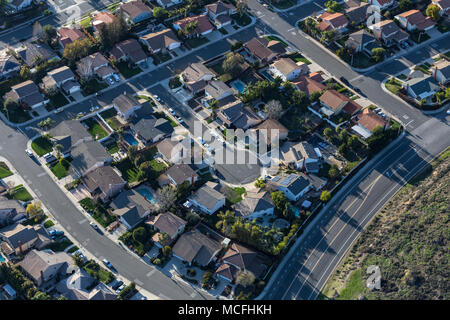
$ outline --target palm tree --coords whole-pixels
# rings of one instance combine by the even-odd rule
[[[60,144],[56,144],[55,147],[57,153],[57,157],[60,164],[61,164],[63,158],[62,154],[61,150],[62,152],[63,146]]]

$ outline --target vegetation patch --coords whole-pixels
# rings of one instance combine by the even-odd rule
[[[119,62],[115,63],[115,65],[119,70],[122,75],[127,79],[132,77],[142,72],[142,70],[140,67],[136,66],[133,68],[129,67],[128,62],[124,61],[123,62]]]
[[[88,131],[95,140],[98,140],[103,138],[107,136],[108,134],[108,132],[93,118],[89,118],[83,121],[88,127],[87,131]]]
[[[287,47],[288,45],[287,43],[278,37],[276,36],[272,36],[272,35],[270,36],[266,36],[265,38],[270,41],[271,40],[279,41],[284,47]]]
[[[13,199],[25,202],[32,200],[33,198],[31,195],[23,185],[20,185],[16,187],[6,196],[10,199]]]
[[[3,162],[0,162],[0,179],[2,179],[6,177],[11,176],[13,174],[9,169],[7,165]]]
[[[52,151],[53,149],[53,145],[49,137],[45,136],[41,136],[33,140],[31,144],[32,149],[35,151],[38,156],[42,156]]]
[[[51,170],[55,176],[59,179],[60,179],[68,175],[68,171],[70,167],[70,163],[69,161],[65,159],[61,159],[61,160],[56,162],[51,168]]]

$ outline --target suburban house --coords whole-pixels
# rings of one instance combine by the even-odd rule
[[[189,198],[189,202],[199,209],[204,213],[211,215],[224,206],[226,197],[220,191],[220,185],[216,183],[210,181],[207,182],[201,187]]]
[[[187,144],[182,142],[186,141],[186,138],[181,141],[177,140],[173,140],[170,138],[165,138],[157,144],[158,154],[166,161],[170,163],[179,163],[186,159],[190,158],[190,153],[191,147],[189,141],[189,145],[185,145]]]
[[[244,50],[251,59],[259,61],[263,65],[271,62],[280,56],[285,53],[285,49],[281,42],[276,40],[268,40],[263,37],[254,37],[243,45]]]
[[[209,236],[202,233],[196,229],[182,234],[173,247],[172,252],[174,256],[180,260],[188,263],[189,265],[196,264],[200,266],[207,266],[211,262],[216,260],[216,256],[222,248],[221,242],[220,243]]]
[[[149,214],[155,210],[155,206],[136,190],[132,189],[120,192],[111,202],[110,206],[114,209],[113,213],[119,216],[121,222],[125,225],[128,230],[131,230],[144,220]]]
[[[439,83],[435,80],[433,76],[424,73],[420,71],[416,71],[409,75],[408,79],[403,83],[402,87],[407,91],[410,96],[418,101],[425,99],[433,95],[441,90]]]
[[[45,61],[58,60],[60,59],[58,55],[45,43],[37,43],[27,42],[23,48],[22,47],[16,50],[16,52],[23,61],[30,67],[34,67],[40,63],[41,61]]]
[[[15,10],[15,12],[17,12],[21,11],[25,8],[29,7],[34,2],[31,0],[12,0],[10,1],[9,2],[9,6]]]
[[[257,190],[255,191],[247,191],[247,195],[243,195],[243,199],[239,202],[232,206],[237,215],[249,220],[252,220],[256,218],[272,215],[274,214],[274,205],[271,199],[269,192],[262,190]]]
[[[220,102],[229,97],[233,96],[233,90],[228,85],[223,82],[219,80],[212,80],[206,85],[205,90],[205,97],[201,99],[203,103],[206,107],[207,106],[211,103],[211,99],[213,102],[214,100],[220,103]]]
[[[121,176],[113,167],[109,166],[103,166],[93,170],[85,175],[82,179],[84,185],[90,194],[94,199],[98,199],[105,203],[113,198],[123,190],[127,183]]]
[[[252,129],[260,136],[257,138],[260,143],[262,138],[267,146],[271,145],[272,141],[276,137],[278,137],[278,142],[285,140],[288,136],[289,130],[277,120],[273,119],[267,119],[261,123],[257,126]]]
[[[18,84],[11,87],[11,91],[6,93],[3,98],[6,99],[10,99],[20,104],[24,107],[34,109],[42,106],[48,102],[40,92],[38,87],[31,79],[26,81]]]
[[[216,276],[227,281],[231,281],[235,280],[236,276],[239,271],[249,271],[254,275],[256,279],[263,277],[267,269],[267,264],[268,257],[260,253],[233,242],[229,247],[221,259],[222,262],[215,272]]]
[[[409,31],[419,30],[420,31],[426,31],[432,29],[437,24],[429,17],[425,17],[422,12],[416,9],[413,9],[400,14],[395,16],[395,17],[403,28]]]
[[[161,247],[170,244],[174,240],[181,234],[183,233],[187,222],[182,219],[176,215],[170,212],[164,212],[166,213],[161,213],[156,216],[150,217],[150,220],[146,221],[146,224],[158,231],[153,237],[156,245]],[[170,239],[170,242],[167,244],[161,244],[159,240],[159,234],[166,233]]]
[[[286,165],[291,166],[297,169],[305,171],[311,173],[318,173],[320,168],[320,152],[315,149],[312,145],[307,142],[294,142],[288,141],[283,144],[280,149],[280,161]]]
[[[194,33],[189,35],[190,36],[204,36],[210,33],[214,30],[214,27],[208,19],[206,15],[198,15],[200,16],[187,17],[183,19],[177,21],[173,23],[173,28],[176,30],[180,30],[185,33],[186,33],[186,27],[191,24],[193,23],[197,23],[197,28],[196,28]]]
[[[100,282],[93,289],[89,289],[95,284],[95,279],[91,276],[83,269],[80,268],[76,271],[70,276],[62,280],[56,285],[56,289],[61,295],[65,297],[69,300],[117,300],[117,294],[112,291],[104,284]]]
[[[409,38],[409,34],[403,30],[392,20],[384,20],[369,26],[376,38],[381,41],[387,46],[391,46],[395,44],[399,44],[408,40]]]
[[[377,114],[369,108],[366,108],[359,114],[354,117],[354,125],[350,128],[357,133],[365,139],[369,138],[373,132],[376,128],[381,127],[384,129],[388,127],[388,122],[382,117]]]
[[[342,33],[346,31],[348,26],[349,22],[345,15],[342,13],[337,12],[335,13],[324,12],[320,17],[322,20],[317,26],[318,29],[323,32],[323,31],[327,31],[334,30],[335,32]]]
[[[174,32],[170,29],[165,29],[158,32],[150,33],[144,35],[139,37],[139,41],[143,43],[148,48],[151,53],[166,52],[180,47],[181,43],[178,39]]]
[[[18,200],[9,199],[0,195],[0,228],[14,223],[26,217],[27,216],[25,208],[21,204]]]
[[[185,182],[187,182],[192,185],[199,179],[199,178],[198,174],[188,165],[183,163],[181,164],[176,164],[172,166],[167,170],[165,174],[166,174],[173,185],[176,186],[183,184]]]
[[[56,92],[58,87],[68,94],[72,94],[81,90],[80,85],[75,79],[75,75],[69,67],[64,66],[59,68],[49,71],[46,76],[42,80],[42,85],[43,83],[42,89],[48,92]]]
[[[136,1],[132,1],[126,2],[121,5],[121,9],[123,12],[125,19],[130,23],[135,24],[143,21],[148,19],[152,17],[152,10],[145,4],[142,1],[138,0],[134,0]]]
[[[79,40],[85,38],[86,36],[81,30],[72,28],[62,27],[57,30],[59,45],[63,48],[67,47],[65,46]]]
[[[432,4],[434,4],[438,6],[441,10],[440,11],[440,15],[448,15],[450,8],[450,0],[432,0]]]
[[[21,66],[20,62],[12,55],[8,54],[6,50],[2,50],[1,52],[0,50],[0,79],[8,79],[12,77],[16,76],[20,73]]]
[[[437,62],[435,62],[432,72],[433,77],[440,83],[443,85],[447,85],[449,83],[450,79],[450,63],[448,60],[442,59]]]
[[[372,55],[372,49],[380,47],[377,42],[377,39],[364,29],[350,34],[348,40],[345,42],[345,46],[357,52],[366,52],[367,54]]]
[[[21,268],[32,280],[38,287],[57,279],[60,276],[64,276],[75,270],[72,259],[66,252],[58,252],[56,253],[50,250],[39,251],[37,250],[31,250],[19,264]]]
[[[369,0],[368,3],[377,7],[378,9],[383,10],[388,8],[389,7],[393,6],[396,2],[396,0]]]
[[[214,72],[213,72],[202,63],[191,63],[181,74],[180,79],[186,88],[194,95],[198,93],[203,90],[206,86],[208,81],[213,80],[211,79],[215,76]]]
[[[108,61],[101,53],[97,52],[81,59],[76,64],[77,68],[76,73],[83,79],[87,79],[92,77],[96,74],[102,80],[110,76],[116,72],[110,65]]]
[[[51,242],[50,237],[44,228],[39,225],[31,226],[25,226],[21,224],[14,224],[6,227],[0,230],[0,237],[2,240],[1,244],[1,248],[3,253],[9,256],[16,255],[16,256],[23,255],[29,250],[33,248],[37,248],[38,249],[42,248]]]
[[[166,8],[166,9],[175,5],[181,4],[184,1],[182,0],[156,0],[156,1],[162,8]]]
[[[269,70],[274,77],[280,77],[284,81],[291,81],[297,78],[302,74],[308,73],[308,67],[305,63],[300,61],[296,63],[292,59],[288,58],[281,58],[274,62],[269,66]]]
[[[131,130],[137,138],[143,142],[143,144],[147,146],[157,142],[167,137],[172,134],[174,130],[172,126],[168,120],[164,118],[156,118],[151,115],[147,115],[149,116],[141,117],[133,121],[130,125]]]
[[[208,16],[215,25],[219,29],[227,25],[230,25],[232,21],[230,15],[236,13],[236,7],[231,4],[223,2],[219,0],[218,2],[210,4],[205,6]]]
[[[367,2],[357,1],[349,0],[351,1],[346,1],[344,4],[344,12],[349,21],[350,25],[356,26],[366,21],[369,15],[368,8],[370,7],[368,3]]]
[[[282,191],[287,198],[292,201],[297,201],[312,188],[311,184],[309,180],[302,175],[298,174],[291,174],[286,176],[276,176],[269,180],[269,184],[277,188],[277,190]]]
[[[102,26],[107,25],[113,22],[115,17],[112,13],[108,11],[103,11],[105,12],[100,12],[95,15],[92,20],[91,23],[95,31],[98,31]]]
[[[112,103],[118,114],[121,117],[125,120],[129,120],[133,115],[134,117],[135,112],[142,107],[142,105],[133,95],[126,93],[127,94],[122,94],[115,98]]]
[[[145,64],[148,58],[138,41],[135,39],[127,39],[115,45],[110,52],[111,57],[117,61],[127,61],[135,65]]]
[[[245,130],[249,128],[259,124],[262,120],[249,108],[245,107],[241,100],[236,100],[223,106],[218,110],[217,115],[226,127],[230,127],[239,128]]]
[[[64,147],[61,151],[64,158],[71,157],[70,170],[73,177],[80,177],[99,167],[112,162],[112,157],[101,144],[94,140],[85,127],[78,120],[66,120],[61,122],[49,131],[51,137],[55,144],[60,144]]]
[[[292,83],[296,85],[299,90],[305,92],[308,96],[310,95],[314,92],[321,92],[327,89],[325,85],[321,83],[323,79],[319,73],[315,72],[309,74],[305,76],[305,75],[301,76],[294,81]]]
[[[327,90],[319,99],[321,106],[320,111],[326,115],[331,116],[335,114],[339,114],[342,110],[348,114],[352,115],[362,109],[362,107],[351,99],[340,93],[335,90]]]

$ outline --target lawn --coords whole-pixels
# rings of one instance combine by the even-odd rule
[[[142,69],[136,66],[135,68],[131,68],[129,67],[127,62],[119,62],[114,64],[116,65],[122,75],[127,79],[136,75],[142,72]]]
[[[12,111],[6,112],[3,107],[1,110],[4,114],[6,118],[10,121],[14,123],[22,123],[32,119],[28,111],[24,110],[23,108],[19,108]]]
[[[51,111],[58,108],[63,106],[69,103],[69,102],[61,92],[58,92],[58,93],[49,97],[50,102],[46,105],[46,109],[47,111]]]
[[[284,47],[286,47],[289,45],[284,41],[279,38],[280,37],[272,36],[266,36],[265,38],[270,41],[271,40],[279,41]]]
[[[93,277],[98,280],[106,284],[111,283],[115,278],[116,277],[112,274],[113,273],[102,268],[99,264],[92,260],[89,260],[83,267],[84,270]]]
[[[49,219],[50,220],[46,220],[44,224],[45,229],[46,228],[49,228],[53,226],[54,226],[54,222],[53,221]]]
[[[109,134],[108,133],[97,121],[92,118],[90,118],[83,121],[88,127],[88,131],[95,140],[98,140],[103,138],[107,136]]]
[[[113,154],[119,151],[120,149],[118,145],[117,146],[117,142],[113,142],[113,143],[108,144],[106,147],[109,153],[112,154]]]
[[[387,81],[385,85],[388,90],[394,94],[397,95],[398,91],[402,88],[402,83],[398,80],[394,78],[391,78],[391,79]]]
[[[191,48],[195,48],[200,46],[209,42],[209,40],[205,37],[195,37],[197,38],[192,38],[185,40],[185,43]]]
[[[15,188],[8,197],[8,198],[26,202],[32,200],[33,198],[23,185],[20,185],[16,187]]]
[[[366,68],[376,64],[375,60],[369,57],[365,54],[361,52],[359,52],[353,55],[353,62],[352,66],[356,68]],[[351,57],[347,62],[350,63],[351,63]]]
[[[61,252],[65,250],[68,247],[73,244],[70,240],[66,239],[63,239],[65,240],[53,242],[45,246],[45,249],[49,249],[53,251],[54,252]]]
[[[53,145],[51,141],[48,137],[42,136],[37,138],[32,142],[31,146],[38,156],[42,156],[52,151],[53,149]]]
[[[159,52],[153,55],[154,59],[157,65],[158,64],[159,64],[167,61],[171,59],[171,57],[169,53],[165,53]]]
[[[97,81],[96,79],[91,79],[91,80],[84,82],[81,84],[84,96],[89,95],[90,95],[95,93],[109,86],[106,83]]]
[[[86,18],[80,21],[80,25],[84,28],[85,28],[85,29],[90,27],[91,25],[91,18],[89,17]]]
[[[246,194],[246,192],[245,188],[241,187],[229,188],[231,187],[226,187],[225,192],[226,200],[230,202],[231,204],[235,204],[241,201],[242,199],[242,195],[245,194]]]
[[[51,168],[51,170],[55,176],[59,179],[60,179],[68,175],[68,170],[70,166],[70,162],[65,159],[60,160],[62,161],[57,161]]]
[[[6,177],[10,176],[14,173],[11,172],[6,164],[2,162],[0,162],[0,179],[2,179]]]
[[[85,198],[81,200],[80,199],[79,203],[83,209],[90,213],[95,220],[101,225],[105,228],[110,224],[115,221],[116,221],[116,216],[112,215],[110,215],[105,207],[101,205],[96,205],[92,199],[90,198]]]
[[[245,14],[241,16],[238,14],[234,14],[230,17],[233,18],[239,26],[245,26],[251,23],[251,19],[248,14]]]
[[[302,62],[308,65],[312,63],[311,62],[299,53],[295,53],[295,54],[289,56],[289,58],[295,62]]]
[[[411,39],[415,42],[417,43],[421,43],[429,39],[430,39],[430,37],[427,33],[423,32],[422,33],[418,32],[411,32],[410,35]],[[420,36],[420,42],[419,39],[419,34]]]
[[[100,114],[100,115],[108,124],[112,129],[116,131],[117,130],[122,126],[121,122],[116,118],[117,112],[115,108],[111,108],[101,113]]]

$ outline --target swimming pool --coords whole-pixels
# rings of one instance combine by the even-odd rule
[[[291,207],[293,212],[294,212],[296,218],[297,217],[298,217],[300,213],[300,209],[294,206]]]
[[[270,81],[274,81],[274,79],[267,70],[263,70],[259,72]]]
[[[145,188],[142,188],[137,190],[137,192],[146,198],[146,200],[153,204],[156,204],[156,201],[153,195],[149,189]]]
[[[230,83],[232,87],[236,89],[239,93],[245,93],[247,91],[245,87],[245,83],[240,80],[236,80]]]
[[[4,257],[3,257],[1,253],[0,254],[0,263],[3,262],[5,262],[6,261]]]
[[[123,133],[123,137],[124,139],[129,145],[134,146],[138,145],[138,141],[130,134],[129,133],[125,133],[124,135]]]

